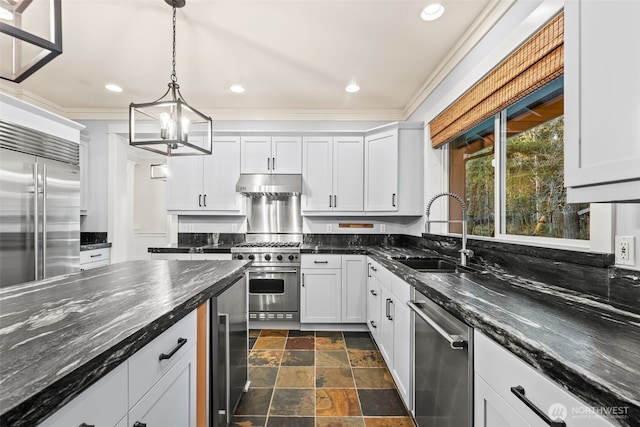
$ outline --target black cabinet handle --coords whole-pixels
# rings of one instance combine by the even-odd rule
[[[202,195],[199,195],[199,207],[202,207]]]
[[[268,156],[267,161],[267,170],[270,170],[270,159]]]
[[[177,345],[172,349],[170,353],[166,354],[162,352],[159,356],[159,360],[162,360],[169,359],[183,346],[187,343],[187,339],[185,338],[178,338],[177,343]]]
[[[532,402],[525,396],[525,388],[519,385],[510,388],[511,392],[530,409],[549,426],[554,427],[566,427],[566,423],[562,420],[556,421],[550,419],[548,415],[541,410]]]
[[[370,292],[373,296],[377,296],[377,294],[374,290],[370,290]]]
[[[385,304],[385,314],[386,318],[390,320],[390,306],[389,304],[391,300],[388,298],[387,297]]]
[[[371,268],[374,272],[378,270],[377,269],[375,266],[371,266]]]
[[[276,161],[275,157],[272,157],[272,170],[275,170],[276,168]]]
[[[333,197],[334,202],[333,205],[335,206],[333,206],[334,208],[337,207],[337,197],[335,194]]]
[[[204,207],[208,206],[206,204],[206,193],[203,197],[203,205]]]
[[[101,253],[97,253],[99,254],[90,255],[91,258],[98,257],[102,256],[102,255]]]
[[[376,326],[374,321],[372,320],[371,319],[370,323],[373,328],[377,328],[377,326]]]
[[[393,300],[389,299],[389,312],[388,319],[391,321],[393,321],[393,317],[391,313],[391,304],[394,304]],[[394,311],[395,313],[395,308]]]
[[[393,193],[392,196],[392,206],[395,207],[396,207],[396,193]]]
[[[133,427],[147,427],[147,424],[146,423],[142,423],[138,421],[136,421],[133,425]]]
[[[326,260],[324,261],[314,261],[315,264],[328,264],[328,261]]]
[[[371,277],[370,272],[371,267],[371,263],[368,263],[367,277]]]
[[[305,273],[302,273],[301,286],[303,287],[305,286],[305,282],[304,277],[305,279]]]
[[[332,205],[332,195],[329,195],[329,206],[331,209]]]
[[[83,422],[83,423],[80,424],[79,427],[95,427],[95,425],[89,424]]]

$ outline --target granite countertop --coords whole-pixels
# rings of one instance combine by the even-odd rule
[[[364,254],[364,255],[368,254],[368,246],[352,245],[346,245],[324,244],[314,244],[304,243],[300,248],[301,254]]]
[[[592,406],[598,408],[625,408],[626,416],[614,420],[624,426],[638,426],[640,421],[640,315],[625,311],[573,292],[505,275],[498,272],[465,270],[454,273],[420,273],[392,259],[439,255],[437,253],[408,248],[370,247],[368,253],[378,262],[461,320],[494,340],[536,369]]]
[[[166,246],[160,247],[149,247],[148,250],[149,253],[230,253],[232,247],[237,246],[233,244],[205,245],[201,246],[185,245],[171,244]]]
[[[223,291],[248,269],[250,263],[241,261],[129,261],[104,267],[0,289],[0,352],[1,356],[0,369],[0,425],[32,426],[41,421],[110,371],[205,301]]]
[[[86,251],[98,249],[108,248],[112,247],[112,243],[110,242],[106,242],[102,243],[80,244],[80,251]]]

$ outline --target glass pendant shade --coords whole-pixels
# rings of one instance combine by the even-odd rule
[[[130,145],[160,154],[171,156],[205,155],[212,153],[212,119],[187,104],[180,96],[178,84],[170,83],[168,92],[157,101],[148,103],[130,104],[129,115],[129,125]]]
[[[21,82],[57,56],[62,53],[61,0],[0,0],[0,78],[17,83]]]

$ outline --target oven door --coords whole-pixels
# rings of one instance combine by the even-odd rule
[[[272,313],[299,312],[299,268],[295,267],[259,267],[253,266],[248,273],[249,313]]]

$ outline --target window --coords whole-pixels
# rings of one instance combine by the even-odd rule
[[[566,191],[564,187],[563,104],[563,79],[559,78],[527,96],[513,105],[473,128],[449,143],[449,190],[463,196],[468,206],[468,232],[473,235],[494,237],[502,235],[510,235],[589,240],[589,204],[566,204]],[[457,209],[450,209],[452,220],[455,213]],[[459,227],[452,227],[450,231],[459,232]]]

